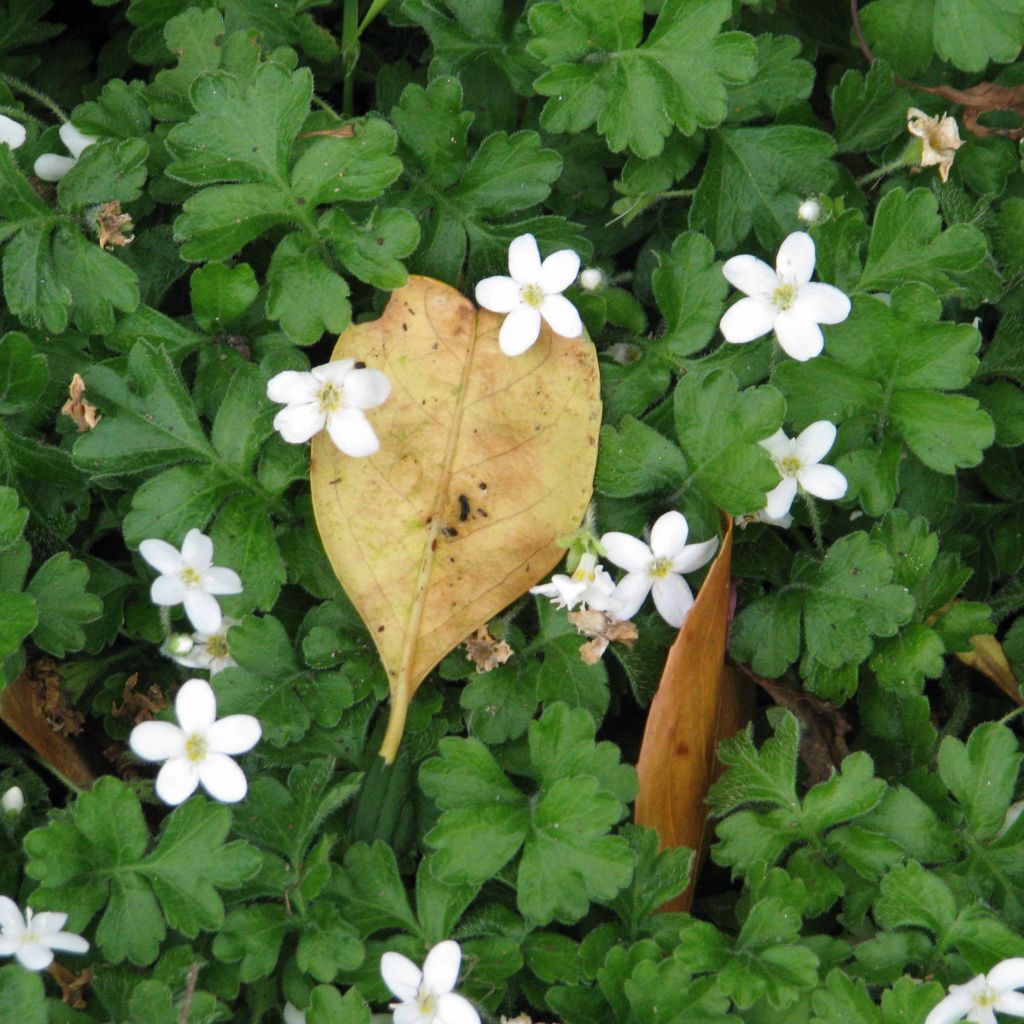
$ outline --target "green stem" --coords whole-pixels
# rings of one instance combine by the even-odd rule
[[[0,105],[0,114],[10,117],[20,122],[27,121],[31,121],[45,127],[46,122],[40,118],[16,107],[4,105]]]
[[[47,95],[32,87],[18,78],[0,71],[0,80],[6,84],[13,90],[29,96],[50,110],[63,123],[69,120],[68,114]]]
[[[358,36],[361,37],[363,33],[379,13],[386,7],[390,0],[373,0],[363,19],[359,24],[357,31]]]
[[[349,115],[354,114],[354,76],[359,53],[359,35],[358,0],[344,0],[341,53],[344,70],[343,96],[342,109],[344,114]]]
[[[809,517],[816,548],[821,556],[824,557],[826,553],[821,527],[820,518],[813,497],[805,491],[802,491],[802,495]]]
[[[312,97],[313,104],[330,114],[338,120],[343,120],[342,116],[329,104],[323,99],[321,97],[314,93]]]

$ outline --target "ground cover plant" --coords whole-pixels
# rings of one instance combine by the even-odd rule
[[[536,0],[93,0],[92,5],[0,0],[0,720],[0,1020],[29,1024],[323,1024],[500,1022],[936,1024],[1024,1015],[1024,834],[1017,680],[1024,669],[1024,241],[1023,0]]]

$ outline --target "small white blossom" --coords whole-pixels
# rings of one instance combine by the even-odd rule
[[[151,585],[151,600],[159,606],[172,606],[182,603],[186,613],[196,629],[208,634],[217,633],[223,620],[221,610],[215,596],[242,593],[241,579],[232,569],[212,565],[213,547],[212,540],[197,529],[192,529],[186,535],[180,552],[170,544],[160,539],[146,539],[140,544],[139,551],[142,557],[161,574]]]
[[[461,950],[458,943],[452,940],[445,940],[433,947],[426,956],[422,971],[411,961],[401,954],[389,951],[382,955],[380,968],[382,977],[388,988],[401,1002],[390,1004],[395,1024],[480,1024],[479,1014],[468,1000],[454,992],[461,964]]]
[[[88,136],[80,132],[69,122],[64,122],[59,131],[59,135],[72,157],[49,153],[44,154],[37,158],[34,164],[34,172],[37,178],[50,182],[60,182],[77,163],[84,149],[98,141],[95,137]]]
[[[775,270],[752,255],[736,255],[723,265],[723,274],[731,284],[747,295],[727,310],[720,323],[722,334],[729,343],[740,344],[750,342],[773,330],[782,349],[797,361],[805,361],[821,353],[824,341],[819,324],[838,324],[848,317],[851,307],[850,299],[839,289],[827,284],[811,281],[816,259],[814,242],[806,232],[794,232],[785,239],[778,252]]]
[[[380,448],[379,441],[364,411],[381,405],[390,395],[390,383],[382,371],[368,368],[349,358],[334,361],[314,368],[309,372],[285,371],[272,378],[267,385],[267,395],[272,401],[286,404],[286,408],[276,414],[273,425],[287,443],[303,444],[324,428],[337,448],[348,456],[365,457],[375,454]]]
[[[499,348],[507,356],[518,356],[532,346],[539,336],[542,317],[556,333],[566,338],[576,338],[582,334],[583,326],[578,311],[561,293],[573,283],[579,271],[580,257],[572,250],[562,250],[554,253],[541,262],[538,246],[533,234],[523,234],[510,243],[508,263],[510,276],[494,276],[483,279],[475,287],[476,302],[483,308],[507,315],[499,331]]]
[[[177,663],[186,667],[207,670],[212,676],[226,669],[238,665],[231,656],[227,633],[230,628],[239,624],[239,620],[229,617],[223,617],[219,629],[212,633],[197,631],[191,636],[180,634],[170,639],[167,645],[167,654]],[[180,653],[172,648],[172,642],[177,641],[188,641],[188,646],[181,642],[178,646],[185,648]]]
[[[1024,958],[1011,958],[998,963],[987,975],[981,974],[962,985],[949,985],[949,994],[932,1009],[926,1018],[924,1024],[951,1024],[966,1019],[976,1024],[996,1024],[995,1012],[1017,1017],[1024,1017],[1024,994],[1014,991],[1024,985]]]
[[[781,521],[788,513],[799,489],[817,497],[829,500],[837,500],[846,494],[848,484],[844,475],[834,467],[819,464],[832,447],[836,437],[836,428],[830,421],[822,420],[811,424],[796,438],[789,438],[781,429],[769,438],[760,442],[761,446],[768,450],[783,480],[768,494],[763,522]]]
[[[582,270],[579,275],[579,284],[584,290],[591,291],[595,291],[601,289],[605,284],[605,276],[599,268],[589,267]]]
[[[21,146],[24,142],[26,138],[26,129],[20,123],[5,115],[0,115],[0,143],[5,143],[13,150]]]
[[[286,1002],[283,1012],[283,1016],[284,1024],[306,1024],[306,1014],[289,1002]]]
[[[564,607],[571,610],[578,606],[613,613],[618,609],[618,602],[614,599],[615,583],[593,553],[587,552],[582,555],[578,566],[571,576],[563,574],[555,574],[548,583],[531,588],[530,592],[550,599],[559,608]]]
[[[201,679],[190,679],[180,688],[175,701],[175,712],[179,725],[164,721],[146,721],[133,729],[129,739],[131,750],[146,761],[165,761],[156,778],[155,790],[160,799],[172,806],[180,804],[194,792],[200,783],[214,799],[233,804],[243,799],[247,791],[247,780],[242,770],[230,756],[245,753],[255,746],[261,737],[261,725],[255,717],[243,714],[232,715],[217,721],[216,716],[216,698],[208,682]]]
[[[793,517],[788,512],[781,516],[777,517],[771,516],[766,509],[762,509],[754,514],[755,521],[768,525],[777,526],[786,529],[792,525]]]
[[[676,511],[670,511],[661,516],[652,527],[650,545],[628,534],[614,531],[603,535],[600,542],[605,549],[609,560],[628,572],[617,585],[614,596],[620,606],[616,613],[618,619],[629,620],[636,614],[652,590],[657,610],[669,625],[680,628],[694,600],[692,592],[681,574],[699,569],[711,559],[718,547],[717,537],[698,544],[687,544],[688,526],[685,516]]]
[[[173,659],[186,656],[192,649],[195,643],[192,635],[184,633],[177,633],[169,636],[165,643],[165,652]]]
[[[5,814],[11,817],[18,817],[24,808],[25,801],[23,792],[20,787],[15,785],[6,790],[2,798],[2,807]]]
[[[820,202],[813,198],[807,198],[800,203],[798,207],[797,214],[798,218],[808,224],[815,224],[821,216],[822,210]]]
[[[921,168],[937,165],[941,181],[946,182],[957,151],[964,143],[960,138],[957,122],[953,117],[945,114],[940,118],[934,118],[917,108],[909,108],[907,112],[907,128],[910,134],[922,140]]]
[[[67,913],[43,912],[36,914],[27,908],[24,917],[17,904],[7,896],[0,896],[0,956],[15,956],[21,965],[30,970],[37,971],[45,969],[53,962],[55,950],[81,954],[88,951],[90,943],[82,937],[61,930],[67,920]]]

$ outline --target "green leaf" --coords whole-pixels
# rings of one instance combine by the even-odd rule
[[[28,971],[19,965],[11,964],[0,967],[0,1019],[19,1022],[17,1024],[47,1024],[48,1019],[44,987],[38,972]]]
[[[944,934],[956,915],[956,902],[947,884],[935,874],[928,871],[914,860],[892,869],[881,882],[879,895],[874,904],[873,913],[882,929],[909,926],[924,928],[936,934]]]
[[[605,426],[601,428],[599,455],[595,486],[599,492],[614,497],[630,497],[674,490],[686,477],[687,463],[678,447],[659,433],[633,417],[627,415],[617,427]]]
[[[832,108],[836,129],[836,138],[839,152],[870,151],[878,148],[905,131],[907,102],[907,96],[897,89],[893,71],[882,62],[874,62],[865,75],[851,68],[846,72],[832,93]]]
[[[935,49],[940,56],[962,70],[976,73],[984,71],[989,62],[1010,63],[1016,59],[1024,42],[1024,5],[1017,0],[935,0],[933,28]]]
[[[240,962],[238,978],[244,982],[254,982],[269,975],[276,967],[284,939],[295,923],[286,916],[284,907],[278,904],[258,903],[231,910],[213,943],[213,953],[219,959],[232,963]]]
[[[409,255],[416,249],[420,235],[419,223],[411,213],[397,209],[375,209],[364,224],[356,225],[341,209],[333,209],[321,219],[320,226],[329,239],[338,258],[350,272],[358,278],[381,289],[389,290],[401,287],[407,282],[408,276],[400,259]]]
[[[272,422],[278,407],[267,399],[265,375],[252,363],[243,363],[233,370],[214,417],[210,439],[217,452],[225,462],[244,472],[249,472],[264,442],[273,433]]]
[[[19,332],[9,332],[0,339],[0,414],[9,415],[29,409],[38,398],[49,379],[48,363],[45,356],[35,352],[33,344],[27,336]]]
[[[125,517],[123,525],[125,540],[129,547],[135,548],[145,539],[153,537],[165,539],[179,545],[188,531],[193,528],[204,530],[224,501],[235,493],[236,483],[213,467],[195,464],[169,469],[145,481],[132,495],[132,508]]]
[[[41,565],[26,588],[26,593],[34,600],[38,614],[38,622],[32,632],[34,641],[44,650],[60,659],[69,651],[80,650],[85,644],[85,634],[81,625],[95,620],[102,614],[103,608],[101,600],[86,590],[90,572],[83,562],[72,560],[68,552],[59,552]]]
[[[711,787],[708,794],[709,805],[719,818],[748,802],[773,804],[780,807],[794,809],[798,803],[795,790],[796,761],[799,737],[799,726],[795,717],[787,712],[781,716],[775,724],[775,735],[764,742],[759,749],[754,746],[752,729],[748,726],[744,732],[721,743],[719,747],[719,759],[728,769]]]
[[[0,551],[4,551],[14,545],[22,535],[28,515],[27,510],[20,507],[17,492],[11,487],[0,487]]]
[[[909,447],[927,467],[942,473],[953,474],[957,468],[978,465],[982,460],[984,451],[995,441],[995,428],[991,418],[978,405],[975,399],[959,395],[932,394],[906,391],[893,395],[890,410],[893,428],[901,434]]]
[[[870,666],[882,686],[900,692],[922,692],[925,678],[936,678],[942,674],[945,666],[945,646],[939,635],[932,629],[920,623],[914,623],[901,630],[895,637],[878,643],[870,661]]]
[[[812,993],[811,1001],[814,1013],[811,1024],[882,1024],[881,1011],[867,991],[863,981],[852,979],[839,969],[834,969],[827,976],[824,987]]]
[[[393,851],[386,843],[378,840],[371,845],[355,842],[345,853],[344,870],[339,873],[337,884],[339,892],[344,898],[346,918],[363,937],[388,929],[400,929],[416,935],[419,931],[419,923],[411,908]]]
[[[463,91],[459,79],[452,77],[438,77],[430,81],[425,89],[415,84],[410,84],[403,90],[399,103],[392,108],[390,118],[404,144],[419,163],[432,183],[443,189],[455,183],[461,175],[467,161],[467,133],[474,114],[462,111]]]
[[[245,262],[232,267],[219,264],[211,264],[194,270],[189,280],[192,309],[196,322],[204,331],[215,334],[223,331],[240,318],[256,298],[259,288],[252,268]]]
[[[326,330],[337,335],[348,326],[351,318],[348,284],[327,265],[314,242],[304,240],[298,232],[285,236],[274,251],[267,274],[267,315],[280,323],[289,338],[297,344],[308,345],[319,339]]]
[[[728,113],[726,82],[741,82],[751,77],[757,67],[754,40],[739,33],[718,34],[732,10],[726,0],[669,0],[661,8],[657,21],[643,42],[643,9],[639,0],[622,3],[570,0],[565,4],[541,3],[530,9],[529,24],[535,36],[527,49],[551,69],[533,82],[536,92],[550,97],[541,112],[541,123],[551,132],[580,132],[595,123],[613,151],[630,150],[643,158],[657,156],[674,125],[686,135],[720,123]],[[641,109],[647,112],[641,119],[634,112]]]
[[[129,202],[140,198],[147,174],[146,165],[149,149],[144,139],[132,138],[117,143],[96,144],[89,146],[57,186],[58,199],[64,209],[74,212],[82,211],[87,206],[114,201]]]
[[[774,36],[765,34],[756,37],[757,55],[757,70],[752,78],[729,89],[728,100],[729,113],[728,122],[743,122],[776,115],[809,96],[813,87],[815,72],[812,64],[798,57],[802,47],[800,40],[791,36]]]
[[[935,0],[874,0],[862,8],[860,14],[863,30],[876,55],[892,64],[899,75],[910,76],[926,68],[932,59],[932,20]]]

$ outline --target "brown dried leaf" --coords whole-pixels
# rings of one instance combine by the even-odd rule
[[[69,398],[63,405],[61,410],[62,414],[72,419],[75,423],[79,432],[85,432],[94,428],[101,418],[97,412],[96,407],[83,398],[86,386],[82,377],[76,371],[69,386]]]
[[[131,215],[122,212],[119,201],[115,200],[102,205],[96,216],[96,224],[98,232],[98,240],[101,248],[113,248],[126,245],[134,240],[134,234],[125,235],[124,231],[131,231],[133,226]]]
[[[93,976],[91,969],[87,968],[78,973],[68,969],[55,961],[46,970],[62,989],[62,1001],[77,1010],[83,1009],[87,1006],[83,990],[92,984]]]
[[[982,115],[995,111],[1008,111],[1024,118],[1024,86],[1005,86],[990,82],[983,82],[966,89],[958,89],[947,85],[927,86],[916,83],[908,83],[916,90],[939,96],[963,107],[962,117],[964,128],[976,136],[1000,135],[1017,140],[1024,138],[1024,127],[1008,128],[989,127],[980,123],[979,119]]]
[[[155,685],[151,685],[146,693],[135,692],[138,681],[138,673],[134,673],[124,682],[121,705],[112,702],[111,713],[114,718],[129,717],[134,725],[151,720],[167,706],[167,701],[162,691]]]
[[[354,137],[355,133],[354,126],[350,124],[346,124],[335,128],[318,130],[302,133],[297,137],[300,139],[322,136],[337,138],[342,139]]]
[[[580,658],[586,665],[593,665],[600,661],[610,642],[618,642],[631,649],[638,637],[638,630],[633,622],[617,620],[604,612],[591,609],[582,610],[568,613],[568,618],[578,631],[592,639],[580,647]]]
[[[1024,706],[1024,698],[1021,694],[1020,685],[1011,668],[1001,645],[994,636],[981,634],[970,638],[974,650],[965,652],[956,652],[956,657],[963,663],[983,674],[996,684],[1002,692],[1018,705]]]
[[[478,673],[485,673],[508,661],[514,652],[510,645],[503,640],[499,642],[491,635],[487,626],[483,625],[475,633],[464,641],[467,657],[476,665]]]

